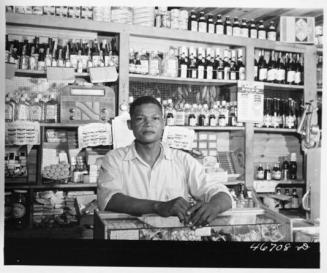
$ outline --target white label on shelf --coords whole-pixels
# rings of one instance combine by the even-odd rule
[[[211,236],[211,227],[201,227],[203,228],[199,228],[195,229],[195,236]]]
[[[139,240],[139,230],[135,229],[136,230],[111,230],[109,234],[111,235],[109,236],[111,240]]]

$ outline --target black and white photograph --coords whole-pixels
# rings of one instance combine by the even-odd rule
[[[74,271],[146,272],[150,270],[170,272],[263,272],[284,271],[322,272],[327,269],[326,217],[326,111],[322,105],[326,98],[326,31],[325,16],[327,5],[321,1],[201,1],[31,1],[7,0],[1,4],[1,110],[1,171],[1,216],[2,268],[5,272]]]

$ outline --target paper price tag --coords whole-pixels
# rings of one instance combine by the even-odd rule
[[[198,236],[211,236],[211,227],[203,227],[201,228],[197,228],[195,231],[195,235]]]
[[[112,240],[139,240],[139,232],[136,228],[135,230],[120,230],[110,231],[110,236],[108,237]]]

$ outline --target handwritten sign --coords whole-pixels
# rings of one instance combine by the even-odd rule
[[[194,130],[193,130],[186,128],[175,126],[166,126],[164,130],[163,139],[162,141],[166,143],[169,147],[178,149],[191,150],[195,134]]]
[[[79,126],[78,131],[78,139],[79,147],[81,148],[93,146],[106,145],[112,145],[112,136],[111,125],[108,123],[90,123],[90,124]]]
[[[264,91],[263,93],[264,88],[264,84],[261,82],[242,81],[238,81],[238,91],[237,95],[238,105],[238,122],[248,122],[259,123],[263,121],[263,111]]]

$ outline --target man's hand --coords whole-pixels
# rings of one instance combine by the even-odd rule
[[[187,215],[190,217],[189,220],[188,224],[195,227],[205,226],[206,225],[213,221],[218,215],[221,211],[220,207],[213,203],[209,203],[199,202],[192,207],[187,211]]]
[[[177,216],[180,220],[183,224],[183,222],[187,222],[188,218],[187,214],[186,213],[189,208],[189,204],[185,199],[181,197],[176,198],[166,202],[162,202],[156,203],[155,209],[158,215],[162,216],[163,217],[173,216]]]

